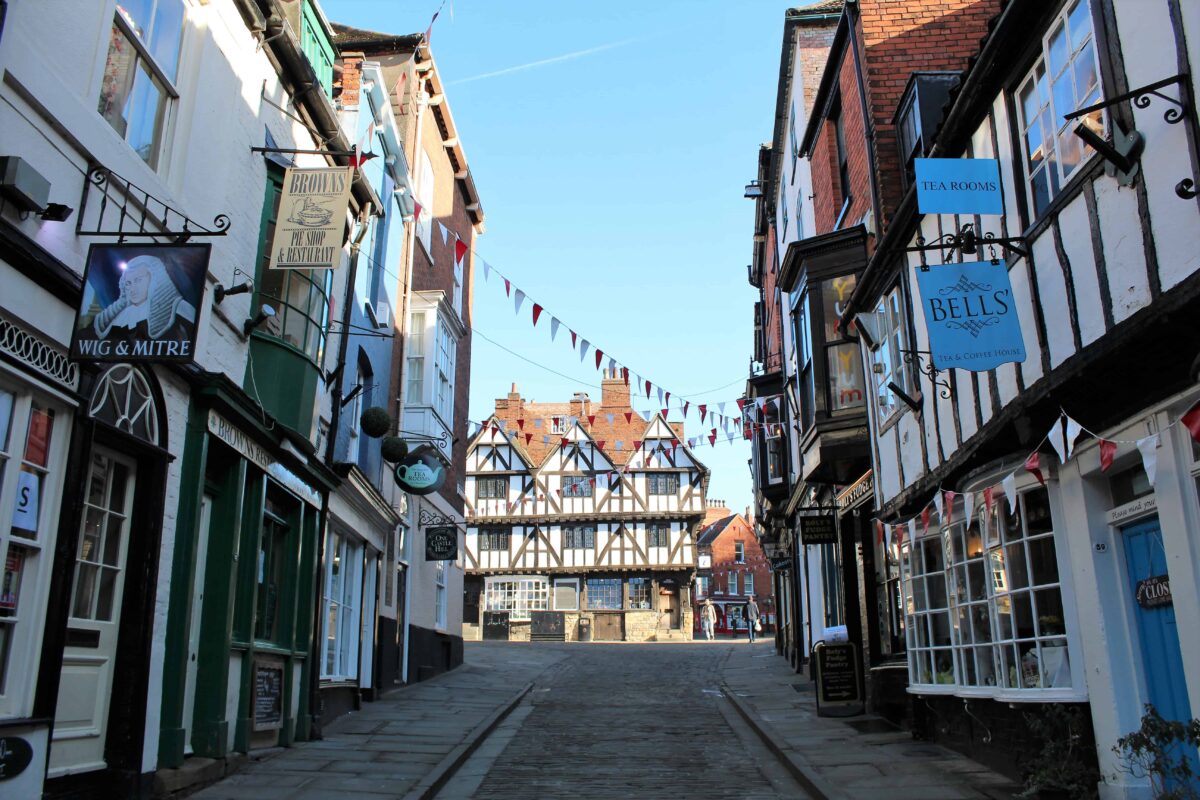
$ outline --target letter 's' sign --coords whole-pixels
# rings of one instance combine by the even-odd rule
[[[919,212],[923,214],[978,214],[1002,215],[1004,211],[1001,190],[998,161],[994,159],[939,158],[933,159],[916,158],[914,164]]]
[[[1024,362],[1026,354],[1007,269],[1005,263],[977,262],[939,265],[918,269],[916,275],[922,301],[934,367],[938,369],[961,369],[978,372],[986,371],[1007,362]]]

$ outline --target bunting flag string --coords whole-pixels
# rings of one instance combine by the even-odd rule
[[[1028,472],[1042,485],[1046,484],[1041,449],[1043,445],[1049,443],[1059,457],[1059,463],[1064,464],[1073,457],[1078,437],[1085,433],[1097,440],[1101,472],[1107,472],[1116,460],[1119,444],[1133,444],[1139,453],[1143,468],[1152,487],[1156,483],[1158,454],[1164,432],[1181,424],[1195,443],[1200,444],[1200,402],[1196,402],[1179,419],[1140,439],[1108,439],[1088,429],[1060,408],[1060,414],[1043,437],[1024,460],[1020,468]],[[937,490],[925,505],[906,521],[891,523],[875,518],[886,525],[895,525],[897,534],[896,543],[897,547],[903,542],[902,525],[915,525],[917,518],[921,520],[924,534],[928,529],[932,507],[936,508],[940,523],[949,523],[953,516],[953,502],[957,494],[939,486]],[[1017,488],[1017,470],[1006,474],[999,484],[984,487],[981,491],[986,514],[991,514],[994,505],[996,489],[1004,492],[1009,515],[1016,513],[1019,495]],[[965,523],[968,527],[973,523],[977,500],[975,492],[963,494]]]

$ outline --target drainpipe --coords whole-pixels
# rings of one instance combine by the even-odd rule
[[[409,552],[405,574],[405,593],[404,614],[406,618],[398,621],[403,627],[403,636],[401,652],[401,680],[406,685],[409,681],[409,662],[410,628],[407,618],[412,614],[412,590],[415,560],[412,554],[413,541],[416,534],[420,500],[416,497],[410,497],[409,511],[411,523],[405,541],[405,547]],[[424,114],[428,107],[430,96],[423,88],[418,92],[417,101],[418,105],[415,117],[416,132],[414,137],[413,178],[413,190],[415,199],[421,175],[420,163]],[[413,263],[415,250],[417,220],[415,216],[408,238],[405,280],[405,313],[404,330],[407,330],[407,320],[411,303]],[[403,427],[404,365],[402,359],[397,401],[399,424]],[[431,224],[433,219],[433,209],[426,209]],[[403,344],[408,345],[405,337]]]

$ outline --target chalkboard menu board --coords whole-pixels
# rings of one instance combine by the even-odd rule
[[[861,713],[863,703],[860,691],[859,670],[859,660],[856,645],[851,642],[829,643],[820,642],[813,648],[817,666],[817,687],[818,715],[823,716],[846,716]]]
[[[837,534],[836,519],[834,515],[829,515],[800,517],[801,541],[805,545],[837,544]]]
[[[282,715],[284,679],[284,665],[279,662],[256,662],[254,680],[254,722],[253,727],[255,731],[275,729],[282,727]]]

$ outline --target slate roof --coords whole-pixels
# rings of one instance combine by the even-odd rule
[[[700,547],[710,546],[716,539],[733,521],[739,515],[731,514],[701,529],[697,536],[697,546]]]

